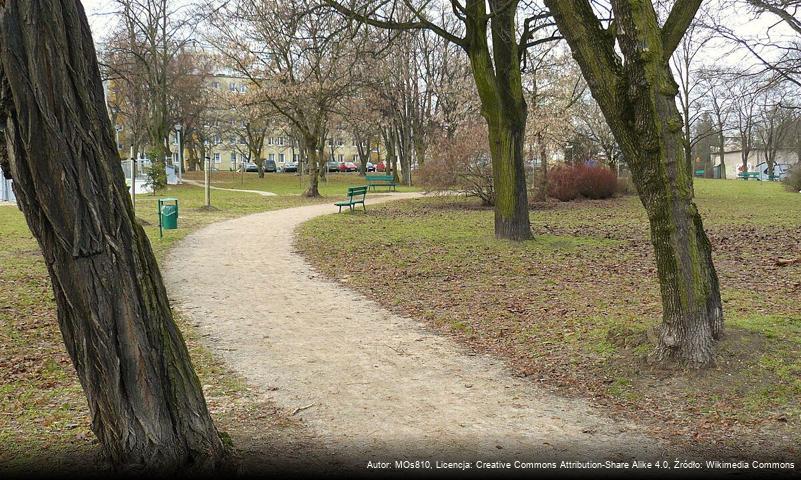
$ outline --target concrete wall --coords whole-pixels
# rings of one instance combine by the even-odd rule
[[[724,153],[724,158],[726,169],[726,179],[736,179],[739,172],[738,168],[742,165],[741,151],[737,150],[733,151],[728,151]],[[777,163],[781,163],[790,165],[794,165],[798,162],[797,152],[789,150],[778,150],[776,159]],[[753,150],[749,153],[748,162],[748,171],[755,171],[757,165],[765,161],[765,151],[761,150]],[[716,166],[720,164],[719,156],[713,152],[713,161]]]

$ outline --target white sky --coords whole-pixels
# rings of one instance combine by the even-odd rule
[[[106,0],[81,0],[88,18],[95,42],[101,38],[106,30],[110,27],[112,20],[111,12],[113,12],[115,7],[114,2]]]
[[[724,24],[730,28],[751,37],[760,37],[765,38],[767,30],[776,22],[777,17],[766,14],[756,20],[742,7],[737,8],[732,6],[728,0],[706,0],[703,5],[714,15],[718,14],[725,19]],[[81,0],[86,11],[95,42],[101,40],[113,22],[113,12],[115,8],[115,2],[108,0]],[[724,64],[733,65],[745,62],[753,64],[754,60],[744,48],[732,54],[730,46],[725,47],[719,42],[713,42],[702,54],[701,62],[707,64],[719,62]],[[789,36],[793,36],[794,32],[782,24],[771,28],[770,37],[777,39],[785,39]]]

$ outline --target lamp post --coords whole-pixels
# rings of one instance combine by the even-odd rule
[[[115,148],[119,156],[120,145],[119,138],[119,133],[123,130],[123,126],[119,124],[115,125],[115,144],[116,142]]]
[[[178,145],[178,184],[182,183],[182,175],[183,157],[182,134],[182,126],[180,123],[175,125],[176,138]]]

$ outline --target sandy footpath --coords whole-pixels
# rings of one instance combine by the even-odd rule
[[[279,405],[291,410],[307,407],[297,412],[312,433],[340,462],[364,466],[368,460],[420,459],[541,461],[550,458],[581,460],[662,459],[665,452],[660,444],[631,424],[614,420],[580,400],[562,398],[546,392],[525,379],[516,377],[496,358],[474,354],[445,337],[431,333],[420,322],[391,313],[369,299],[317,274],[292,247],[294,228],[315,216],[337,212],[333,205],[323,204],[261,213],[213,224],[190,235],[169,254],[164,274],[174,306],[189,316],[211,349]],[[415,196],[403,193],[371,197],[366,208],[372,203]]]

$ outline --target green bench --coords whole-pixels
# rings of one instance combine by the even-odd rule
[[[779,181],[781,180],[780,175],[772,174],[774,175],[768,175],[768,180],[771,181]]]
[[[753,178],[757,180],[760,180],[760,176],[759,172],[741,172],[737,174],[737,177],[744,180],[749,180],[747,179]]]
[[[340,214],[343,206],[348,206],[353,213],[354,209],[354,206],[358,204],[362,204],[365,212],[366,211],[365,200],[366,194],[368,190],[368,186],[360,186],[358,187],[349,187],[347,191],[348,200],[344,201],[336,202],[334,205],[339,207],[339,212]]]
[[[703,177],[705,173],[705,170],[703,169],[699,169],[695,170],[695,176],[698,177]]]
[[[393,175],[367,175],[366,180],[369,188],[371,186],[374,192],[376,186],[385,186],[394,191],[397,184],[395,183]]]

